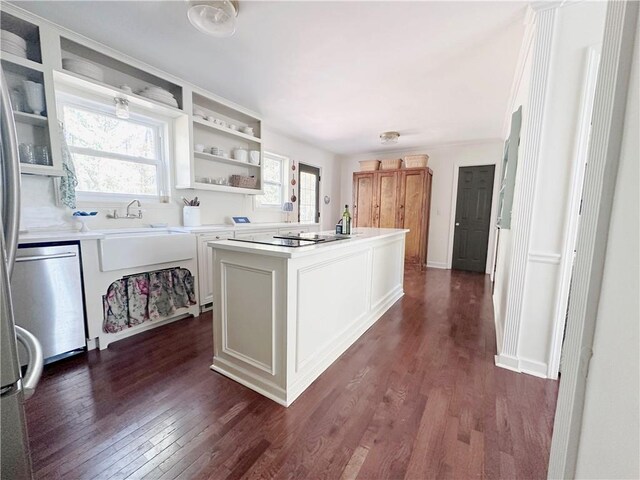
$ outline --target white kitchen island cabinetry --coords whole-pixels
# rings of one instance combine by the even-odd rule
[[[212,276],[213,256],[212,249],[208,247],[208,242],[215,241],[225,240],[234,236],[233,231],[221,231],[214,233],[206,233],[198,235],[198,264],[199,286],[199,298],[202,311],[209,309],[213,301],[213,280]]]
[[[358,229],[350,239],[311,246],[292,248],[241,242],[231,240],[208,243],[213,251],[213,271],[215,280],[213,325],[214,349],[212,369],[223,374],[287,407],[403,295],[404,253],[406,229]]]
[[[254,224],[250,226],[230,227],[224,229],[217,226],[211,227],[204,226],[191,228],[177,227],[172,230],[191,232],[198,235],[198,266],[199,288],[199,298],[201,311],[206,311],[211,309],[213,301],[213,291],[214,285],[212,273],[212,252],[207,243],[213,241],[218,241],[236,237],[241,238],[248,238],[258,236],[282,234],[290,235],[319,230],[318,224],[307,224],[309,225],[293,224],[289,225],[285,228],[277,228],[280,224],[270,224],[272,228],[267,229],[259,224]]]

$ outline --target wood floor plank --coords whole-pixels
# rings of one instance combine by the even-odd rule
[[[287,409],[209,369],[212,356],[212,313],[176,322],[113,344],[105,351],[93,351],[47,366],[35,396],[25,405],[36,478],[57,479],[249,479],[357,479],[502,478],[545,479],[558,383],[499,369],[494,365],[495,335],[490,283],[485,275],[454,271],[406,269],[404,296]]]

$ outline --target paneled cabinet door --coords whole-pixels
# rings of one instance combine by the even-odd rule
[[[229,238],[233,238],[233,232],[221,232],[213,234],[204,234],[199,236],[198,255],[198,269],[199,291],[199,299],[201,307],[213,302],[214,285],[213,274],[213,250],[206,244],[210,241],[225,240]]]
[[[353,224],[357,227],[374,227],[374,173],[367,172],[365,173],[354,173],[353,178]]]
[[[410,230],[406,237],[405,250],[405,260],[410,263],[423,263],[426,249],[426,238],[424,226],[427,225],[429,212],[425,204],[427,189],[427,173],[426,169],[409,169],[401,172],[399,205],[397,217],[397,224],[399,228],[404,228]]]
[[[397,224],[399,191],[399,180],[401,177],[401,173],[396,171],[388,172],[381,171],[376,173],[375,190],[375,206],[373,226],[381,228],[396,228]]]

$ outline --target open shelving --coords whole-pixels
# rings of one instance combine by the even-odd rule
[[[208,160],[225,163],[232,165],[239,165],[245,167],[251,167],[259,169],[261,165],[256,165],[238,160],[228,157],[219,156],[204,152],[194,152],[194,156],[201,159]]]
[[[10,89],[20,89],[24,79],[44,84],[46,110],[39,116],[27,108],[18,109],[14,114],[19,143],[32,143],[36,145],[48,145],[52,165],[22,164],[22,173],[55,176],[62,176],[62,132],[57,120],[56,92],[87,94],[112,102],[115,96],[127,99],[130,105],[153,111],[171,120],[172,146],[171,156],[174,169],[175,188],[204,190],[253,195],[263,193],[263,167],[262,122],[257,114],[169,74],[75,33],[62,29],[11,4],[2,2],[0,20],[2,28],[23,38],[27,43],[26,58],[7,52],[0,51],[1,64]],[[100,68],[102,73],[98,80],[84,76],[65,67],[72,68],[65,59],[85,60]],[[141,90],[150,86],[159,87],[171,93],[178,103],[174,106],[140,95]],[[230,175],[252,176],[257,180],[256,188],[242,188],[213,182],[230,182]],[[233,158],[235,149],[259,152],[260,164],[256,165]],[[219,155],[195,151],[196,144],[220,148],[229,154]]]
[[[43,115],[39,115],[15,110],[13,112],[14,118],[17,123],[23,123],[35,126],[39,126],[43,127],[48,125],[48,117]]]
[[[13,115],[19,144],[29,144],[46,148],[48,152],[48,162],[44,164],[36,164],[21,162],[21,173],[54,176],[62,175],[61,160],[58,137],[59,131],[56,122],[49,121],[56,118],[54,92],[43,62],[43,53],[41,47],[41,35],[40,26],[3,10],[0,20],[0,28],[16,35],[25,40],[26,46],[26,58],[12,53],[0,50],[0,55],[2,68],[12,100]],[[29,106],[23,83],[28,80],[42,85],[44,98],[44,111],[40,114],[34,114]]]
[[[33,61],[13,54],[9,52],[0,51],[0,53],[2,60],[21,67],[29,69],[35,71],[42,72],[43,68],[42,64]]]
[[[60,37],[61,60],[70,59],[77,59],[87,61],[100,68],[103,73],[103,80],[99,81],[85,77],[69,70],[63,69],[68,74],[85,79],[105,87],[115,88],[122,91],[121,86],[127,85],[133,92],[137,92],[149,86],[159,87],[171,93],[177,102],[177,107],[152,100],[134,93],[130,95],[172,108],[182,110],[183,104],[183,90],[182,86],[148,72],[143,69],[117,59],[65,37]]]
[[[236,187],[228,185],[221,185],[211,184],[199,182],[194,182],[194,189],[223,192],[241,194],[254,194],[262,193],[254,189],[244,188],[240,187]]]
[[[214,123],[208,120],[205,120],[194,115],[193,120],[194,124],[195,123],[214,130],[245,140],[258,144],[261,144],[261,139],[255,136],[250,135],[230,128],[221,126]]]
[[[40,30],[38,25],[4,11],[0,17],[0,29],[10,32],[20,37],[26,41],[27,52],[26,50],[27,59],[25,59],[7,52],[2,52],[3,58],[11,59],[15,63],[25,63],[25,66],[40,64],[40,70],[42,67],[42,55],[40,41]]]
[[[176,171],[177,188],[186,188],[244,194],[262,194],[262,159],[261,120],[255,114],[210,95],[195,88],[190,97],[192,109],[190,113],[191,149],[189,162],[178,163]],[[256,188],[244,188],[212,183],[216,180],[229,181],[231,175],[253,176],[257,178]],[[235,159],[231,156],[236,149],[259,152],[260,164],[256,165]],[[234,124],[239,128],[250,126],[253,130],[254,136],[225,126]],[[229,153],[227,156],[205,153],[212,147],[217,147]],[[205,145],[205,152],[197,152],[193,147],[198,144]],[[214,119],[225,124],[214,123]]]
[[[53,75],[56,85],[80,89],[84,91],[89,91],[103,97],[107,97],[112,98],[117,96],[128,100],[131,104],[140,106],[153,111],[164,114],[170,117],[176,117],[180,115],[185,115],[183,111],[173,106],[144,97],[134,93],[127,92],[122,89],[76,73],[65,70],[63,71],[54,71]]]

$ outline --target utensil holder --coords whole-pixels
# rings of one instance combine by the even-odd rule
[[[196,227],[201,225],[201,215],[199,206],[183,206],[183,225],[186,227]]]

